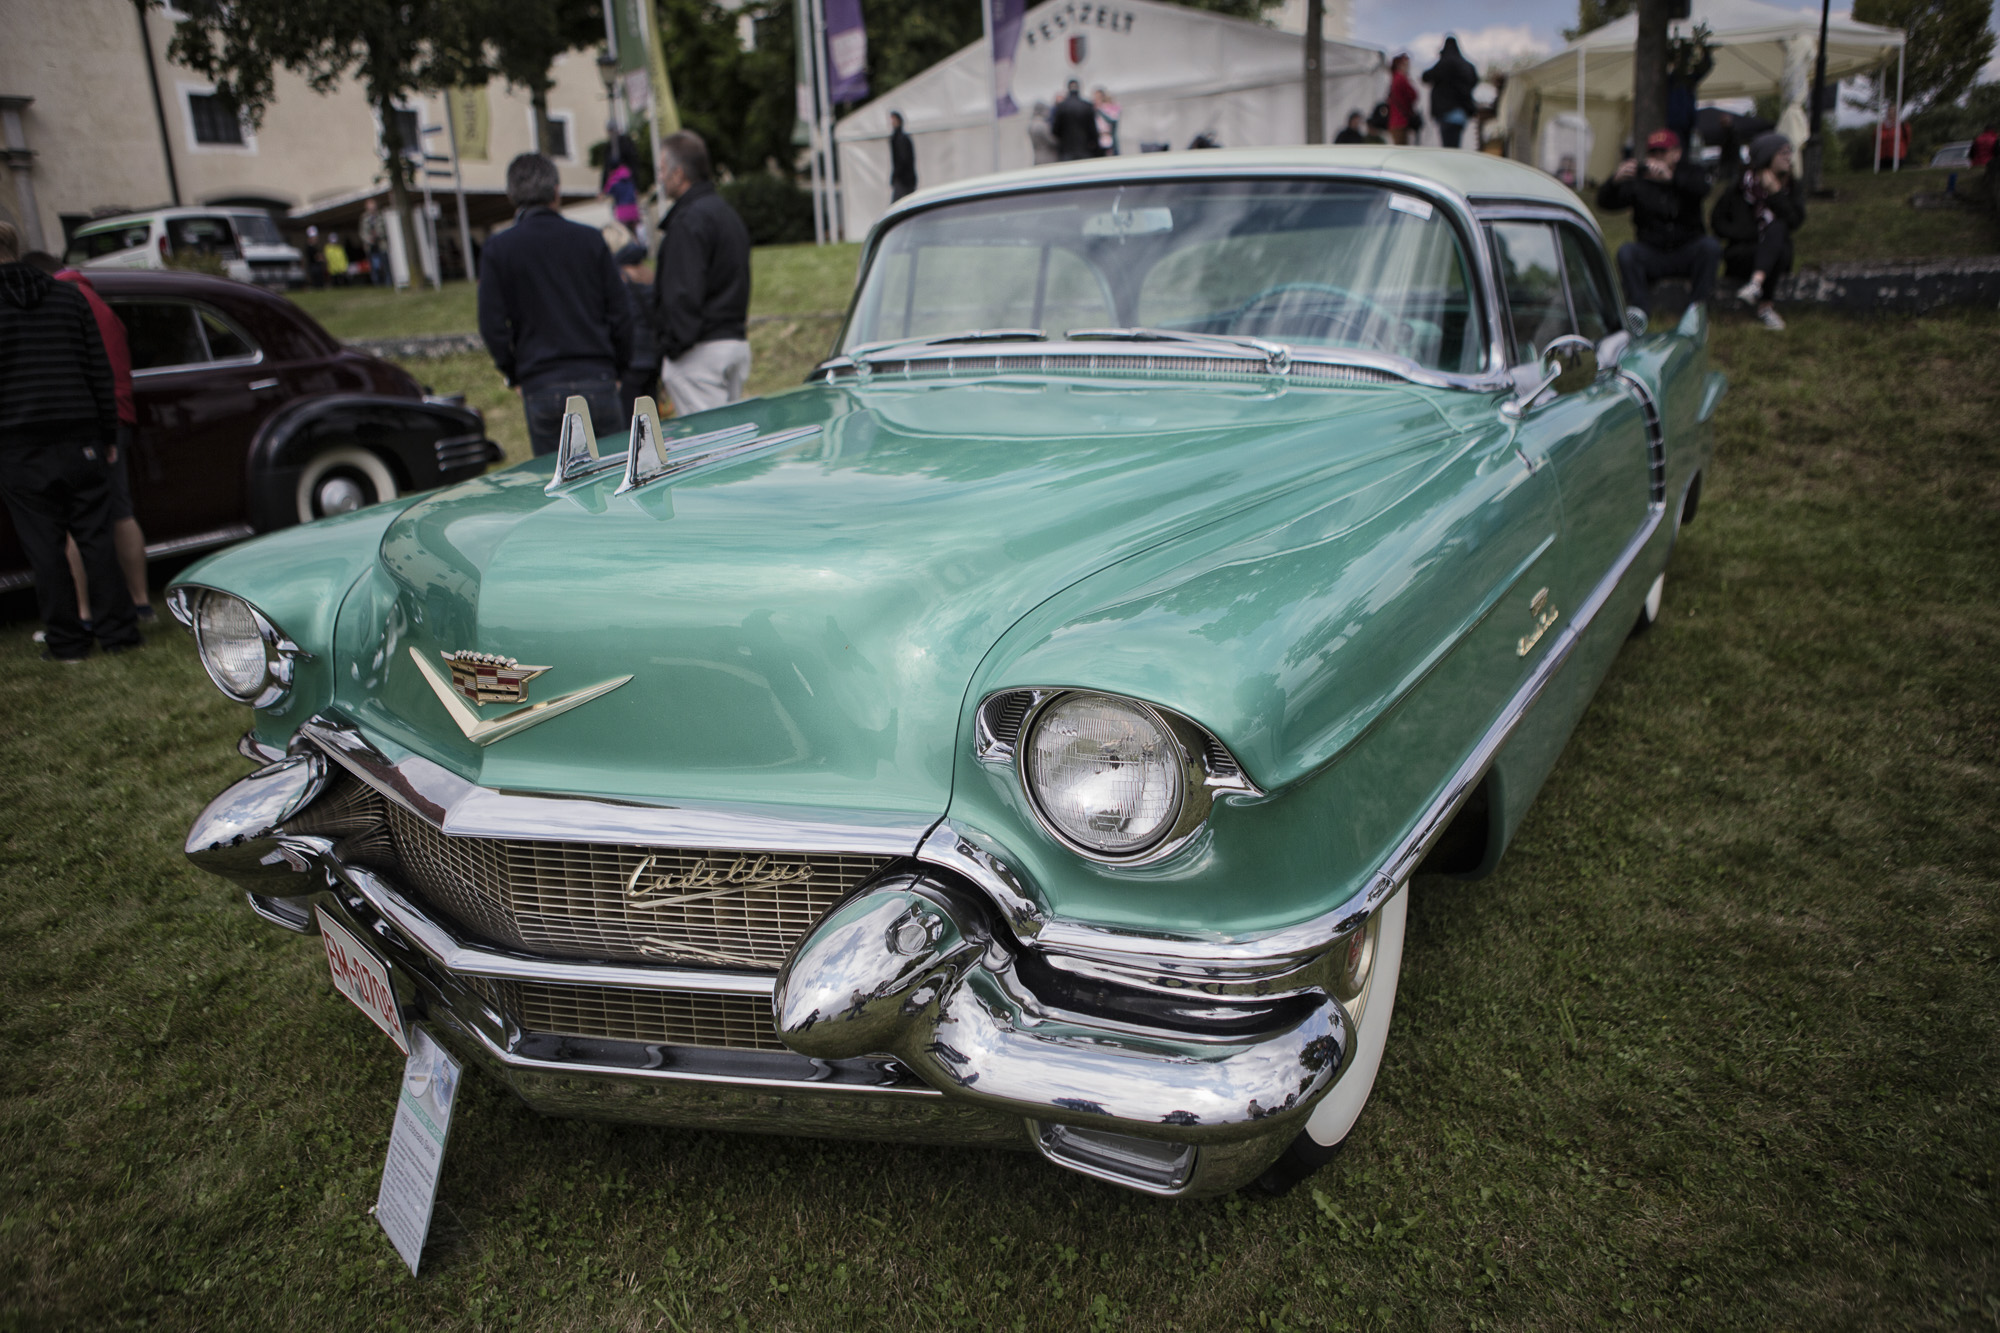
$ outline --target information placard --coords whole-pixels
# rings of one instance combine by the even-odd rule
[[[444,1157],[454,1098],[460,1082],[461,1065],[420,1026],[409,1028],[411,1048],[401,1082],[389,1148],[375,1214],[397,1250],[414,1275],[418,1272],[422,1251],[429,1228]]]

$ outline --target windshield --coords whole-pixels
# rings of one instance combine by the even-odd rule
[[[843,339],[842,351],[877,342],[997,329],[1039,330],[1056,339],[1074,330],[1144,328],[1261,338],[1301,348],[1356,349],[1405,357],[1428,369],[1465,373],[1482,369],[1484,341],[1467,258],[1442,210],[1412,195],[1352,182],[1221,179],[1080,187],[978,200],[931,209],[890,227],[875,251]]]
[[[243,243],[262,246],[283,246],[285,242],[277,225],[270,215],[260,212],[234,214],[230,216]]]

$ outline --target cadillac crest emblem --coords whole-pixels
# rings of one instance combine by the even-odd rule
[[[522,666],[513,658],[464,650],[439,654],[449,666],[455,691],[475,704],[526,702],[528,681],[552,668],[545,666]]]

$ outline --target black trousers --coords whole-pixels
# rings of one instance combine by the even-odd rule
[[[1721,245],[1713,236],[1701,235],[1673,250],[1665,250],[1636,241],[1625,243],[1617,251],[1617,262],[1626,291],[1627,302],[1651,311],[1651,283],[1666,277],[1684,277],[1690,282],[1690,301],[1703,302],[1713,294]]]
[[[1788,225],[1782,221],[1774,219],[1761,230],[1756,241],[1737,241],[1729,243],[1723,251],[1724,266],[1731,278],[1739,282],[1747,281],[1752,273],[1762,271],[1765,276],[1759,299],[1767,302],[1773,299],[1778,279],[1792,271],[1794,254]]]
[[[553,453],[559,442],[564,405],[568,397],[575,395],[585,398],[593,429],[599,434],[615,433],[628,427],[629,415],[621,416],[617,378],[607,371],[596,375],[586,373],[567,378],[554,378],[534,386],[524,386],[522,398],[532,451],[537,456]]]
[[[58,658],[86,656],[94,640],[115,651],[141,642],[131,597],[116,558],[112,534],[111,467],[105,446],[87,438],[56,442],[15,442],[0,448],[0,492],[33,571],[48,653]],[[92,596],[92,629],[86,630],[77,613],[76,591],[66,556],[65,536],[75,537]]]
[[[656,360],[648,367],[631,367],[621,374],[618,383],[618,395],[622,416],[617,428],[628,426],[638,398],[647,397],[658,399],[659,364]]]

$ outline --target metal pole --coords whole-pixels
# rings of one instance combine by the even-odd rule
[[[825,37],[826,33],[823,0],[809,0],[815,75],[815,108],[820,149],[824,156],[825,203],[827,220],[826,232],[830,243],[838,243],[842,238],[839,220],[837,164],[832,139],[832,114],[829,83],[830,73]]]
[[[146,15],[146,0],[134,0],[141,38],[142,49],[146,62],[171,197],[173,205],[180,206],[182,201],[168,125],[164,110]]]
[[[1876,132],[1874,136],[1873,164],[1872,171],[1879,175],[1880,165],[1882,131],[1886,112],[1884,91],[1886,83],[1886,64],[1877,76],[1878,100],[1878,114]]]
[[[1586,54],[1580,40],[1577,50],[1577,71],[1576,80],[1578,115],[1577,145],[1574,188],[1580,195],[1585,187],[1587,156],[1586,73]]]
[[[1822,133],[1822,108],[1826,77],[1826,44],[1828,32],[1830,0],[1822,0],[1822,11],[1816,56],[1815,75],[1812,87],[1812,102],[1810,132],[1805,154],[1808,190],[1817,190],[1821,184],[1824,148],[1824,137]]]
[[[447,89],[444,94],[446,124],[453,164],[454,188],[464,268],[468,281],[476,281],[477,276],[469,232],[469,218],[463,185],[459,144],[456,136],[455,119],[451,96],[453,90]]]
[[[1901,133],[1901,109],[1904,93],[1905,46],[1898,46],[1898,74],[1896,100],[1892,113],[1892,172],[1899,171],[1903,152]]]
[[[1314,145],[1325,143],[1325,78],[1323,70],[1324,50],[1324,0],[1307,0],[1304,54],[1305,142]]]
[[[991,169],[996,174],[999,170],[999,137],[997,56],[994,47],[994,31],[992,19],[992,0],[980,0],[981,4],[983,31],[989,66],[989,101],[990,105],[989,130]]]

